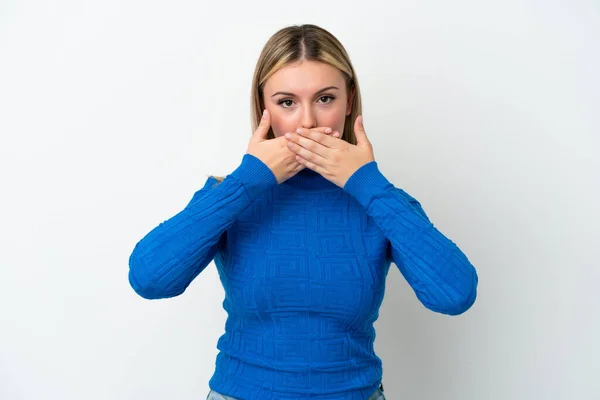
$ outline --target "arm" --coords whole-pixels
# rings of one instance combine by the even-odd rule
[[[376,161],[372,161],[359,168],[348,180],[344,187],[366,210],[389,240],[392,260],[413,289],[420,302],[427,308],[433,311],[450,315],[458,315],[468,310],[475,301],[477,294],[478,276],[476,271],[462,251],[430,222],[419,202],[402,190],[395,187],[379,171]]]
[[[239,167],[229,175],[217,186],[213,187],[216,180],[209,178],[202,189],[196,192],[190,202],[181,212],[161,223],[143,237],[135,246],[129,258],[129,282],[136,293],[147,299],[156,299],[172,297],[182,294],[194,278],[203,271],[213,258],[222,243],[224,233],[235,221],[237,217],[264,191],[277,185],[276,178],[270,169],[259,159],[249,154],[245,154]]]

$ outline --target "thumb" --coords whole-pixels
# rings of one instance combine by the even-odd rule
[[[357,141],[357,145],[364,145],[369,143],[369,141],[366,134],[363,123],[363,119],[362,115],[359,115],[355,120],[354,126],[354,130]]]
[[[260,141],[265,140],[267,139],[267,135],[270,127],[270,114],[267,109],[265,109],[264,108],[263,115],[257,128],[254,135],[256,139]]]

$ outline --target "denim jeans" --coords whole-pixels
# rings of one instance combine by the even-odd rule
[[[211,389],[208,394],[206,400],[239,400],[239,399],[221,394]],[[367,400],[387,400],[383,392],[383,387],[382,382],[379,387]]]

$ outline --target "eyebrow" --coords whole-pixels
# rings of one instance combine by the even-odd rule
[[[339,90],[339,88],[335,86],[330,86],[319,90],[314,94],[318,94],[331,89],[335,89]],[[296,95],[292,93],[288,92],[283,92],[279,91],[281,92],[277,92],[270,97],[273,97],[277,95],[284,95],[296,97]]]

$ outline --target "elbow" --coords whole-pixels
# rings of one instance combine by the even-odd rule
[[[163,299],[175,297],[183,293],[186,289],[178,290],[174,289],[170,290],[154,283],[153,280],[141,278],[134,271],[134,269],[130,269],[128,278],[130,285],[137,295],[138,294],[142,298],[150,300]]]
[[[152,268],[145,263],[144,260],[138,257],[136,251],[134,250],[129,259],[129,267],[128,280],[131,287],[140,297],[150,300],[172,297],[178,294],[170,294],[157,280],[157,274],[149,271],[157,271],[157,268]]]
[[[476,300],[477,296],[478,276],[474,268],[473,270],[469,281],[465,282],[461,289],[454,292],[452,297],[450,297],[446,305],[440,312],[452,316],[456,316],[464,313],[472,307]]]
[[[140,279],[138,275],[136,274],[134,269],[130,268],[128,278],[130,285],[137,295],[138,294],[142,298],[151,300],[154,299],[159,299],[163,297],[153,284],[149,280],[145,279]]]
[[[463,314],[472,307],[476,300],[477,296],[478,277],[476,271],[473,269],[469,280],[465,280],[463,284],[448,291],[443,292],[438,288],[436,296],[427,296],[422,299],[423,305],[432,311],[451,316],[455,316]],[[434,299],[437,301],[430,301]]]
[[[441,312],[447,315],[452,316],[456,316],[464,313],[472,307],[475,302],[477,295],[477,290],[475,286],[468,294],[468,296],[462,296],[458,297],[455,301],[449,303]]]

